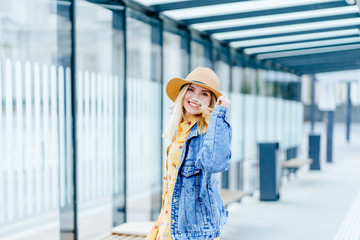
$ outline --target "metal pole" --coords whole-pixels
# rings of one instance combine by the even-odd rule
[[[348,94],[347,95],[347,111],[346,128],[346,138],[347,142],[350,142],[350,133],[351,117],[351,100],[350,96],[351,92],[351,82],[348,82],[347,85]]]
[[[311,131],[313,134],[314,130],[315,114],[315,82],[316,78],[315,80],[315,75],[311,75],[311,116],[310,114],[311,122]]]
[[[124,141],[123,142],[123,177],[124,181],[123,182],[124,202],[123,207],[124,205],[124,216],[123,221],[127,223],[127,200],[128,202],[127,195],[128,192],[127,187],[127,140],[126,142],[127,136],[127,10],[128,12],[127,7],[128,6],[124,5],[123,16],[122,14],[123,26],[123,38],[124,46],[123,44],[124,52],[124,56],[123,54],[124,59],[123,68],[124,68],[123,77],[123,128],[124,133],[123,137]]]
[[[320,163],[320,135],[313,134],[309,134],[309,138],[308,142],[309,150],[308,157],[313,160],[310,166],[310,170],[320,170],[321,168]]]
[[[332,163],[333,143],[333,131],[334,115],[334,111],[328,111],[327,114],[327,142],[326,159],[328,163]]]
[[[115,31],[112,37],[113,56],[112,57],[112,66],[114,66],[114,72],[117,76],[123,76],[117,80],[119,81],[118,89],[121,94],[117,100],[122,106],[118,105],[118,110],[120,114],[115,117],[119,117],[121,123],[119,129],[115,134],[119,134],[120,138],[124,137],[120,142],[118,147],[121,155],[119,159],[113,158],[113,161],[120,161],[119,167],[113,170],[118,172],[121,177],[120,180],[112,179],[114,185],[116,180],[117,181],[124,186],[120,189],[126,189],[126,185],[125,160],[126,157],[124,153],[126,148],[125,142],[124,132],[126,128],[125,123],[125,117],[124,108],[125,110],[126,97],[124,85],[125,84],[123,79],[126,79],[124,74],[125,64],[126,41],[125,30],[125,8],[121,9],[113,10],[112,26]],[[118,192],[114,191],[112,194],[112,201],[113,213],[112,222],[114,227],[119,225],[125,222],[126,210],[126,204],[125,206],[126,199],[125,190],[122,190]],[[118,51],[117,46],[123,45],[124,51]]]
[[[76,1],[72,0],[70,7],[71,32],[71,65],[71,105],[72,127],[72,141],[73,147],[72,151],[73,163],[72,169],[73,199],[72,198],[73,204],[73,226],[74,240],[78,240],[78,219],[77,212],[78,214],[77,189],[77,134],[76,136],[77,128],[77,124],[76,93],[76,73],[77,69],[76,64]]]

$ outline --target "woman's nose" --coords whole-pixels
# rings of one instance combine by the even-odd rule
[[[200,99],[199,98],[201,97],[201,93],[200,92],[196,92],[195,94],[196,98]]]

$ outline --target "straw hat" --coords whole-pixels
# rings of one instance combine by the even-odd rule
[[[190,73],[185,79],[179,78],[174,78],[169,81],[166,86],[166,92],[168,97],[169,97],[174,103],[183,85],[190,83],[191,84],[195,84],[203,87],[209,90],[213,93],[215,94],[216,98],[220,97],[222,94],[219,90],[219,80],[215,72],[209,68],[202,67],[198,67]]]

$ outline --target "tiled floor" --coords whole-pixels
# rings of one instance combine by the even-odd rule
[[[325,142],[324,125],[317,126],[317,130],[322,133],[322,160],[321,171],[310,171],[306,169],[302,169],[295,178],[283,183],[280,192],[280,200],[276,202],[260,202],[257,195],[247,198],[241,203],[234,203],[229,206],[229,220],[221,236],[221,240],[322,240],[330,240],[335,239],[360,240],[360,220],[359,216],[351,214],[354,208],[357,197],[360,192],[360,125],[354,125],[352,129],[351,144],[345,143],[345,125],[337,124],[334,129],[334,162],[330,164],[325,164]]]

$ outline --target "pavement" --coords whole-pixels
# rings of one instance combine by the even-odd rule
[[[315,126],[315,131],[321,133],[321,171],[310,170],[305,167],[299,170],[298,174],[290,179],[283,177],[279,201],[259,201],[259,195],[257,191],[253,196],[245,198],[241,203],[234,203],[229,206],[229,219],[221,236],[221,240],[344,240],[360,240],[360,124],[352,124],[350,144],[345,141],[345,124],[334,124],[334,150],[333,163],[326,163],[325,125],[320,124]],[[309,125],[304,126],[304,140],[308,134]]]

